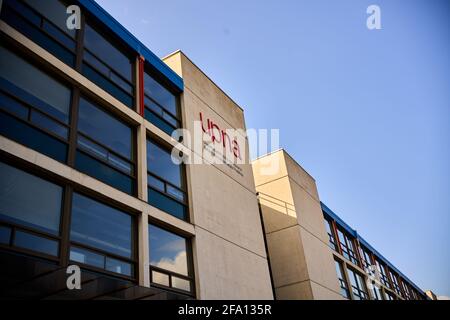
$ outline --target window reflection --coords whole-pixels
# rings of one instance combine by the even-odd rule
[[[128,258],[132,258],[132,217],[126,213],[74,192],[72,204],[72,219],[70,236],[72,240],[100,250],[120,256]]]
[[[71,96],[71,90],[65,86],[17,55],[0,45],[0,77],[24,91],[33,97],[39,99],[38,103],[34,103],[33,106],[55,117],[61,121],[68,123],[69,117],[69,111]]]
[[[179,236],[175,234],[153,225],[149,225],[149,251],[151,275],[151,279],[152,283],[170,287],[188,292],[192,292],[192,276],[189,271],[187,245],[187,240],[183,237]]]
[[[366,300],[368,299],[368,295],[363,277],[357,272],[350,268],[347,269],[348,272],[349,278],[351,284],[353,296],[353,299],[358,300]]]
[[[147,140],[147,163],[148,175],[147,179],[148,185],[148,202],[155,207],[181,219],[186,219],[187,203],[185,188],[183,180],[184,171],[182,165],[173,163],[171,156],[171,152],[162,147],[152,140]]]
[[[75,165],[77,169],[115,187],[120,190],[129,194],[134,194],[135,190],[135,177],[133,149],[133,129],[82,97],[80,99],[79,108],[78,131],[76,160]]]
[[[10,166],[0,161],[0,219],[29,227],[56,235],[59,233],[60,216],[62,203],[62,187],[46,181],[42,179]]]
[[[150,265],[170,271],[183,275],[188,275],[186,247],[186,239],[167,231],[153,225],[149,225],[149,247]]]
[[[349,299],[350,299],[350,294],[348,289],[348,285],[345,279],[343,271],[341,262],[335,260],[335,267],[339,282],[341,290],[341,295],[346,298]]]

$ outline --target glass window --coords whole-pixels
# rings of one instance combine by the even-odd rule
[[[29,96],[27,100],[35,102],[33,106],[50,115],[66,123],[69,121],[69,111],[71,96],[71,90],[45,73],[4,47],[0,45],[0,76],[5,80],[12,84]]]
[[[182,165],[176,164],[172,161],[171,152],[151,140],[147,140],[147,158],[148,180],[148,200],[150,204],[160,209],[181,219],[186,219],[186,213],[187,209],[186,200],[186,195],[183,178],[184,171]]]
[[[26,232],[20,231],[16,231],[14,238],[14,245],[17,247],[42,253],[53,256],[57,256],[58,252],[58,242],[50,239],[39,236]]]
[[[181,122],[179,116],[178,106],[177,108],[178,100],[177,95],[173,93],[162,85],[145,71],[144,73],[144,90],[145,118],[168,134],[171,135],[173,131],[181,126]]]
[[[347,259],[353,263],[358,265],[358,261],[355,250],[354,251],[353,239],[352,239],[345,233],[339,229],[337,229],[338,236],[340,244],[340,246],[342,250],[342,255]]]
[[[393,287],[395,288],[393,288],[397,294],[402,295],[402,293],[399,284],[398,280],[397,275],[393,273],[393,272],[389,270],[390,277],[392,281]]]
[[[332,223],[331,221],[325,218],[324,220],[326,229],[328,235],[329,241],[329,245],[334,251],[338,251],[337,248],[337,244],[336,242],[333,228]]]
[[[147,96],[151,98],[161,106],[168,111],[174,115],[178,114],[177,113],[177,99],[175,95],[163,86],[152,77],[146,72],[144,74],[144,91]]]
[[[57,0],[24,0],[26,3],[43,16],[50,21],[62,31],[64,32],[72,38],[75,38],[76,30],[72,30],[66,27],[66,23],[68,15],[66,12],[67,6],[61,2]]]
[[[0,162],[0,217],[2,220],[29,227],[55,235],[59,233],[60,218],[62,203],[62,187],[59,186]]]
[[[177,235],[153,225],[149,225],[149,250],[150,264],[152,271],[152,282],[163,285],[186,291],[192,291],[191,283],[192,279],[189,273],[188,263],[187,240],[183,237]]]
[[[349,299],[350,299],[350,294],[348,288],[347,282],[346,282],[342,268],[342,264],[339,261],[335,260],[335,266],[337,275],[341,290],[341,295],[346,298]]]
[[[127,106],[131,107],[134,105],[133,100],[134,90],[132,76],[132,68],[133,64],[131,59],[104,37],[89,24],[86,23],[84,30],[84,41],[83,66],[82,71],[84,75],[111,94]]]
[[[385,267],[378,259],[375,259],[375,263],[380,273],[380,277],[382,284],[389,288],[391,288],[390,283],[388,279]]]
[[[75,65],[75,61],[76,39],[75,41],[76,30],[69,30],[66,26],[66,20],[68,16],[66,13],[66,5],[59,1],[55,0],[26,0],[22,1],[12,0],[4,0],[1,12],[1,18],[14,28],[65,63],[72,67]]]
[[[72,204],[72,211],[70,240],[111,254],[131,259],[133,257],[132,246],[132,232],[133,224],[132,217],[128,214],[84,196],[74,192]]]
[[[79,108],[78,131],[77,146],[78,150],[75,164],[78,169],[129,194],[134,194],[134,180],[135,176],[134,167],[133,144],[134,135],[132,128],[118,120],[90,102],[83,98],[80,98]]]
[[[182,170],[180,165],[174,163],[171,157],[171,153],[150,140],[147,140],[147,157],[148,171],[160,177],[174,185],[180,188],[182,187]]]
[[[363,277],[357,272],[350,268],[348,268],[348,273],[352,289],[353,297],[354,300],[366,300],[369,298],[368,295]]]
[[[90,102],[83,98],[80,98],[79,110],[78,129],[80,132],[92,138],[119,154],[128,159],[132,159],[132,129]]]
[[[66,162],[70,99],[72,91],[67,87],[4,47],[0,45],[0,134],[62,162]]]
[[[365,268],[369,268],[372,264],[372,262],[371,255],[367,249],[361,246],[360,249],[360,253],[362,260],[364,269]]]

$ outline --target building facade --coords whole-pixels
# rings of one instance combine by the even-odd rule
[[[363,300],[419,300],[426,299],[425,293],[404,275],[330,209],[320,201],[315,181],[285,150],[279,150],[256,159],[253,163],[253,168],[265,233],[276,299],[340,299]]]
[[[232,166],[209,163],[201,148],[194,151],[190,139],[171,135],[176,128],[194,131],[194,123],[200,123],[205,145],[220,145],[205,128],[208,124],[212,131],[245,127],[243,111],[182,53],[178,52],[160,60],[92,0],[66,1],[2,0],[0,20],[0,211],[1,286],[3,298],[188,299],[273,299],[272,290],[251,166],[248,159],[247,140],[243,137],[221,136],[233,145],[233,150],[246,163]],[[81,266],[81,290],[68,290],[66,284],[68,265]],[[67,6],[76,3],[81,10],[80,29],[67,28]],[[172,156],[199,158],[203,164],[175,164]]]
[[[284,151],[274,152],[250,163],[243,110],[179,50],[161,60],[156,56],[92,0],[2,0],[0,7],[0,298],[61,299],[421,299],[425,294],[410,281],[321,202],[314,179]],[[374,264],[381,274],[381,289],[368,290],[366,268]],[[77,273],[68,266],[77,266],[81,269],[80,289],[70,290],[67,278]],[[68,28],[68,17],[72,18],[75,28]],[[216,161],[230,156],[236,162]]]

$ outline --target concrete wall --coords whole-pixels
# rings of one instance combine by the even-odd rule
[[[253,173],[249,162],[247,137],[237,132],[235,138],[239,140],[243,163],[233,167],[223,164],[210,164],[204,154],[203,142],[211,143],[210,136],[202,133],[201,139],[202,144],[200,150],[195,148],[194,125],[195,121],[200,121],[200,112],[205,126],[207,118],[217,124],[220,129],[245,129],[243,110],[221,90],[190,60],[182,52],[178,51],[162,60],[183,78],[185,89],[182,95],[182,114],[184,127],[191,133],[191,140],[185,139],[184,143],[192,152],[191,157],[196,156],[201,158],[204,164],[191,164],[187,167],[190,195],[190,208],[191,220],[195,229],[195,269],[197,277],[197,294],[200,299],[273,299],[268,265],[265,252],[264,241],[255,191]],[[217,141],[214,146],[218,152],[223,151],[223,146]]]
[[[338,281],[331,252],[328,247],[328,241],[325,228],[318,193],[314,179],[283,150],[275,152],[259,158],[253,162],[253,169],[266,233],[269,255],[276,295],[276,299],[342,299],[339,290]]]

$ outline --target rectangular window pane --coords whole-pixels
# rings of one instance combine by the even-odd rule
[[[0,199],[0,218],[9,221],[54,234],[59,234],[60,217],[63,188],[59,186],[0,162]]]
[[[76,44],[74,36],[76,31],[67,29],[65,25],[65,21],[68,17],[65,11],[65,8],[60,2],[51,0],[26,0],[36,8],[32,8],[21,1],[13,0],[4,0],[1,12],[1,18],[11,26],[65,63],[73,67],[75,63],[75,50]],[[42,2],[44,2],[43,6],[38,5]],[[63,28],[59,27],[63,24]]]
[[[42,111],[50,113],[59,119],[68,123],[69,115],[69,109],[71,97],[71,93],[70,89],[60,83],[44,72],[38,69],[14,53],[0,45],[0,77],[8,81],[44,103],[48,108]],[[40,104],[34,107],[40,107]]]
[[[68,139],[68,128],[51,119],[40,112],[32,111],[31,114],[31,122],[32,122],[38,126],[49,131],[62,138],[66,140]]]
[[[85,27],[84,42],[85,47],[87,48],[103,61],[110,67],[112,68],[128,80],[131,81],[132,69],[132,64],[130,59],[121,51],[114,46],[99,33],[90,25],[86,23]]]
[[[130,194],[134,194],[135,186],[135,182],[132,178],[117,170],[111,167],[80,151],[77,151],[76,155],[75,164],[76,169],[100,180],[114,187],[123,192]]]
[[[115,259],[107,257],[106,258],[106,265],[105,269],[109,271],[121,274],[128,276],[132,276],[132,269],[131,264]]]
[[[8,111],[18,117],[26,120],[28,117],[29,108],[25,106],[21,103],[15,99],[8,95],[3,93],[0,90],[0,108],[6,111]]]
[[[144,90],[145,94],[155,100],[160,106],[169,111],[172,115],[177,115],[176,100],[176,96],[158,82],[151,76],[145,72],[144,75]]]
[[[84,134],[128,159],[132,160],[132,129],[128,126],[85,99],[80,97],[79,109],[78,130]]]
[[[103,255],[98,254],[91,251],[76,247],[72,246],[70,250],[70,260],[76,262],[92,266],[99,268],[104,269],[105,263],[105,256]]]
[[[153,206],[174,216],[180,219],[186,220],[186,207],[182,204],[158,191],[151,189],[153,188],[148,188],[148,203]]]
[[[169,275],[162,273],[154,271],[152,271],[152,282],[155,283],[166,286],[168,286],[170,285],[169,280]]]
[[[147,179],[148,185],[149,185],[158,190],[162,192],[164,192],[164,182],[149,174],[148,175]]]
[[[0,134],[1,134],[26,146],[42,153],[60,162],[65,162],[67,155],[67,144],[25,123],[16,119],[13,117],[2,112],[0,112]]]
[[[11,234],[11,230],[9,227],[1,226],[0,227],[0,243],[8,245],[10,242]]]
[[[28,233],[20,231],[15,232],[14,244],[15,246],[34,251],[54,256],[58,256],[58,242],[56,241],[41,237]]]
[[[153,225],[149,225],[149,249],[150,265],[153,266],[187,276],[188,274],[187,245],[186,239],[182,237]]]
[[[175,288],[186,291],[191,291],[191,288],[190,281],[180,278],[173,276],[172,277],[172,287]]]
[[[37,11],[42,15],[53,23],[62,31],[72,38],[75,38],[76,30],[72,30],[67,28],[66,23],[68,15],[67,16],[66,9],[67,7],[62,2],[53,0],[25,0],[25,2]]]
[[[156,175],[182,189],[182,170],[180,165],[173,162],[171,157],[171,153],[153,142],[153,141],[147,139],[147,162],[148,170]]]
[[[128,214],[74,192],[72,204],[72,216],[70,236],[71,240],[111,253],[128,258],[132,258],[132,230],[133,226],[132,217]]]

